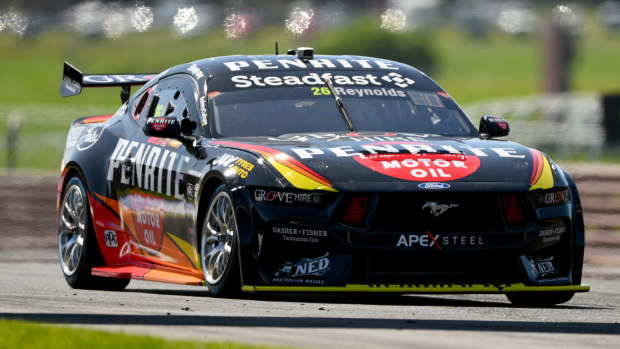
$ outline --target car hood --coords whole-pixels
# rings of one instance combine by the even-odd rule
[[[316,134],[308,135],[298,134],[268,137],[224,139],[211,141],[215,145],[239,149],[251,152],[269,163],[294,186],[303,189],[344,190],[424,190],[428,189],[491,190],[526,190],[539,187],[541,177],[546,174],[546,186],[553,185],[553,175],[554,167],[544,155],[537,151],[513,142],[475,138],[451,137],[432,135],[400,134],[356,134]]]

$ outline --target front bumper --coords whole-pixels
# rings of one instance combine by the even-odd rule
[[[522,209],[523,220],[518,224],[510,224],[502,208],[502,194],[489,193],[482,195],[478,193],[474,201],[466,201],[472,193],[461,193],[456,204],[467,209],[460,212],[453,209],[436,220],[422,209],[427,199],[417,192],[404,206],[400,194],[381,194],[370,200],[369,209],[357,225],[343,224],[343,219],[352,200],[352,194],[339,195],[332,205],[309,203],[307,208],[296,205],[276,205],[252,202],[248,211],[252,213],[247,225],[254,234],[245,240],[248,244],[242,245],[243,283],[246,291],[322,292],[470,293],[543,292],[587,292],[590,287],[580,284],[580,266],[583,260],[575,250],[575,233],[571,205],[559,206],[542,215],[532,207],[525,195],[516,196]]]

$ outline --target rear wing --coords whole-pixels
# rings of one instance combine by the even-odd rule
[[[121,100],[123,104],[129,99],[130,93],[130,86],[143,85],[153,78],[158,74],[136,74],[130,75],[108,74],[101,75],[89,74],[84,74],[67,62],[65,62],[63,69],[63,80],[61,84],[60,91],[62,97],[67,97],[80,94],[83,87],[107,87],[118,86],[122,88],[121,95]]]

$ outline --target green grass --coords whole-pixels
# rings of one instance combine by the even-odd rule
[[[453,96],[459,103],[464,104],[478,100],[499,98],[509,96],[524,96],[543,92],[544,82],[542,49],[544,44],[539,36],[513,36],[498,32],[492,32],[487,39],[475,39],[466,37],[455,28],[445,28],[436,36],[440,59],[439,71],[433,78]],[[592,25],[590,32],[575,39],[576,51],[571,71],[570,87],[572,91],[611,93],[620,94],[620,33],[607,33]]]
[[[175,341],[146,336],[139,336],[75,328],[62,327],[19,321],[0,319],[0,349],[81,349],[85,348],[94,349],[115,349],[120,348],[143,349],[156,349],[160,348],[173,349],[246,349],[275,348],[268,346],[262,346],[248,345],[229,342]]]

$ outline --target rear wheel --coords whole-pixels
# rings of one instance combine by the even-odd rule
[[[217,297],[234,295],[240,292],[241,285],[238,258],[237,240],[238,236],[237,223],[232,200],[225,185],[220,185],[215,191],[211,199],[202,225],[201,242],[201,261],[205,282],[211,295]]]
[[[60,210],[58,240],[60,264],[66,281],[71,287],[81,289],[123,290],[131,280],[96,277],[91,274],[92,267],[104,264],[98,247],[90,213],[90,208],[84,184],[78,175],[69,180],[64,190]]]
[[[506,295],[509,301],[515,306],[532,307],[542,307],[551,306],[568,302],[574,296],[574,292],[516,292],[514,293],[507,293]]]

